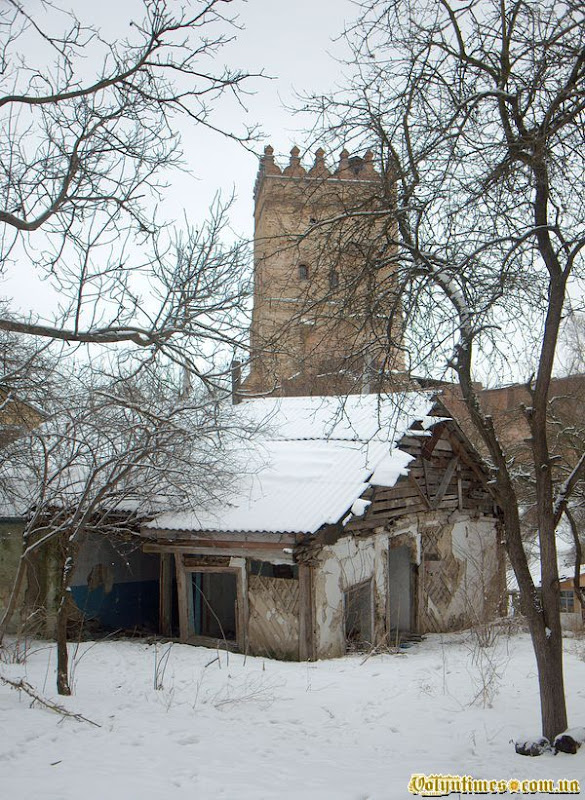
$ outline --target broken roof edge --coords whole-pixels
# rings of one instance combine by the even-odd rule
[[[445,416],[445,408],[438,409],[436,390],[400,393],[401,398],[409,396],[413,403],[405,408],[396,394],[393,399],[397,414],[377,427],[366,426],[367,435],[347,439],[348,425],[352,431],[363,422],[363,414],[375,399],[378,408],[378,395],[356,396],[351,399],[332,397],[269,399],[266,403],[251,401],[245,405],[261,410],[260,404],[273,409],[273,419],[283,419],[282,412],[289,410],[293,413],[284,416],[284,425],[262,440],[281,446],[293,445],[293,462],[285,454],[284,471],[277,475],[276,494],[270,475],[259,496],[263,513],[255,513],[257,501],[247,494],[230,493],[228,502],[218,503],[215,509],[203,506],[189,511],[159,514],[141,529],[142,536],[177,541],[181,536],[195,539],[231,537],[234,541],[241,536],[262,534],[273,539],[284,534],[314,536],[324,528],[341,524],[350,512],[352,506],[371,487],[393,488],[402,477],[408,476],[410,463],[415,457],[400,448],[402,441],[416,430],[428,432],[439,424],[456,424],[451,416]],[[304,474],[302,480],[286,469],[292,465],[298,469],[297,457],[301,446],[301,455],[306,461],[305,444],[319,442],[334,449],[321,467],[318,462],[309,462],[317,468],[316,481]],[[348,465],[337,461],[339,446],[363,446],[366,450],[375,444],[379,455],[363,462],[361,467],[349,466],[351,477],[349,481],[339,481]],[[327,438],[329,420],[319,414],[337,404],[342,414],[350,412],[339,437]],[[304,434],[309,420],[322,434],[310,438]],[[321,497],[325,498],[333,485],[333,493],[319,510]],[[391,434],[382,442],[378,434],[382,429]],[[308,417],[298,416],[297,409],[311,412]],[[323,469],[324,482],[319,481],[319,469]],[[282,435],[288,425],[292,436]],[[269,497],[272,508],[267,510],[265,502]],[[358,414],[351,420],[351,408]],[[386,396],[382,396],[379,402],[384,403]],[[314,457],[309,447],[308,455]]]

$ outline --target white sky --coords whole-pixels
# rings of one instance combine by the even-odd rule
[[[161,210],[165,220],[181,222],[185,211],[190,222],[196,225],[205,218],[217,191],[225,198],[234,193],[236,198],[230,217],[233,230],[249,239],[253,234],[253,188],[258,166],[257,154],[261,153],[265,144],[271,143],[284,164],[293,143],[303,148],[312,120],[305,115],[295,115],[286,108],[301,105],[296,95],[312,92],[325,93],[341,81],[341,66],[333,58],[344,53],[344,44],[335,41],[345,24],[357,16],[357,9],[351,0],[297,0],[294,6],[282,0],[232,0],[225,8],[225,12],[238,17],[243,29],[232,33],[237,37],[218,54],[218,62],[252,73],[262,72],[271,79],[251,78],[247,86],[250,93],[243,98],[245,108],[227,99],[218,105],[214,123],[228,130],[238,130],[245,126],[260,125],[264,136],[254,145],[255,154],[234,142],[196,126],[185,119],[179,122],[189,174],[171,174]],[[86,0],[65,0],[62,7],[74,7],[81,22],[98,26],[106,39],[122,38],[127,36],[130,19],[143,17],[139,0],[103,0],[90,7]],[[36,284],[32,270],[28,274],[23,270],[0,283],[0,296],[10,297],[14,306],[24,312],[47,311],[50,305],[48,284]],[[40,0],[28,0],[27,11],[40,6]]]
[[[231,9],[238,12],[245,29],[238,34],[237,40],[224,51],[229,64],[253,72],[264,72],[271,80],[254,79],[249,82],[254,94],[244,98],[247,110],[231,108],[220,117],[226,127],[234,123],[230,113],[234,111],[238,122],[261,125],[264,137],[254,148],[260,153],[266,143],[271,143],[277,154],[287,154],[295,142],[302,149],[308,137],[304,133],[313,121],[306,115],[294,115],[288,108],[301,105],[295,95],[311,92],[325,93],[341,80],[341,67],[334,57],[344,54],[344,43],[335,40],[346,22],[357,16],[357,7],[349,0],[298,0],[294,4],[280,0],[251,0],[231,3]],[[194,193],[208,202],[219,187],[225,195],[235,189],[237,200],[233,215],[234,229],[247,235],[252,236],[252,193],[258,165],[257,158],[235,144],[201,132],[186,131],[185,143],[193,141],[194,151],[189,154],[191,167],[198,179],[198,185],[194,185]]]

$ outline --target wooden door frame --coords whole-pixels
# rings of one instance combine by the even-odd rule
[[[175,551],[175,559],[178,601],[180,640],[186,643],[217,647],[218,638],[196,635],[191,629],[189,609],[190,601],[189,594],[191,586],[187,576],[196,573],[229,573],[236,575],[236,641],[224,641],[225,646],[229,649],[237,649],[243,652],[247,652],[247,625],[248,609],[245,565],[227,566],[213,566],[185,565],[184,554]]]

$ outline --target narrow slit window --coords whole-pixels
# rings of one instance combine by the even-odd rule
[[[329,281],[330,289],[337,289],[339,286],[339,274],[336,270],[332,270],[329,275]]]
[[[300,280],[309,280],[309,266],[305,263],[300,263],[298,266],[298,276]]]

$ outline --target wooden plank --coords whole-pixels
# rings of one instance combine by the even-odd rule
[[[242,570],[239,566],[224,566],[212,565],[206,566],[195,563],[188,563],[188,559],[183,556],[184,566],[185,573],[232,573],[236,574]]]
[[[433,427],[431,437],[426,439],[422,447],[422,456],[424,460],[429,460],[444,431],[444,423],[441,422]]]
[[[436,493],[432,500],[433,508],[437,509],[442,500],[453,477],[459,461],[458,456],[455,456],[449,464],[446,470]]]
[[[297,534],[291,532],[279,533],[258,531],[250,532],[232,531],[228,532],[206,531],[194,531],[159,529],[143,529],[143,535],[145,539],[145,545],[150,539],[163,540],[159,543],[166,544],[186,545],[195,540],[204,540],[219,541],[224,540],[243,543],[262,542],[270,545],[287,544],[296,541]]]
[[[179,620],[179,633],[181,642],[187,642],[189,637],[189,606],[187,592],[187,579],[183,563],[183,557],[181,553],[175,553],[175,562],[177,589]]]
[[[421,507],[427,508],[426,504],[423,503],[419,495],[415,495],[415,496],[403,498],[397,498],[394,500],[381,500],[377,502],[370,507],[368,516],[378,516],[388,510],[392,510],[398,508],[402,508],[406,510]]]
[[[299,564],[299,659],[303,661],[315,660],[315,644],[313,610],[313,579],[312,568],[307,565]]]
[[[285,547],[282,543],[272,546],[260,543],[252,547],[250,542],[243,545],[236,543],[225,542],[219,547],[213,542],[203,542],[177,545],[173,544],[145,544],[142,548],[145,553],[179,553],[197,555],[216,555],[229,551],[229,556],[254,558],[260,560],[277,560],[281,563],[294,563],[294,559],[291,553],[285,553]],[[286,549],[291,549],[288,545]]]
[[[394,489],[386,488],[377,488],[372,501],[372,505],[378,502],[383,502],[387,500],[396,500],[413,497],[417,497],[420,495],[410,482],[405,481],[404,485],[397,485]]]
[[[430,502],[428,498],[422,490],[419,485],[415,478],[414,478],[410,472],[408,477],[411,483],[417,491],[423,502],[428,509],[432,510]]]
[[[240,645],[242,652],[247,655],[249,651],[249,599],[248,576],[248,565],[246,561],[244,568],[240,570],[240,576],[238,580],[241,585],[241,614],[238,618],[242,626],[240,634],[238,638],[241,644]]]
[[[246,584],[246,590],[244,593],[244,588],[243,577],[247,575],[245,567],[237,569],[236,578],[236,637],[238,646],[242,653],[247,653],[247,628],[248,624],[247,605],[247,581]]]
[[[489,476],[485,474],[479,464],[474,463],[474,461],[470,453],[468,453],[464,445],[457,440],[454,433],[449,433],[448,437],[453,447],[453,450],[475,475],[481,485],[485,487],[489,493],[493,496],[493,490],[491,490],[488,484]]]
[[[199,567],[207,567],[218,568],[225,567],[229,568],[231,557],[229,556],[224,556],[197,554],[183,554],[183,563],[186,568]]]

